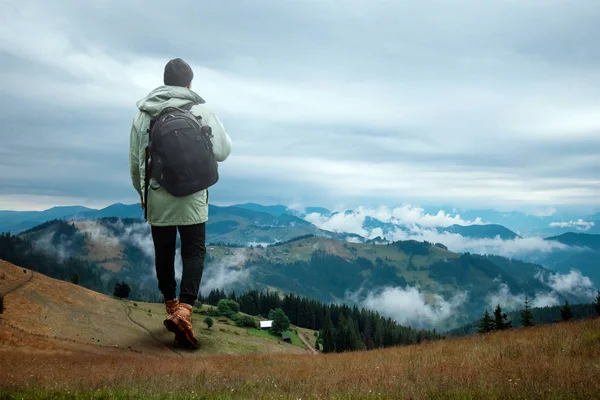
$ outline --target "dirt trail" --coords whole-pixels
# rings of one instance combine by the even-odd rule
[[[34,274],[33,271],[29,270],[23,269],[24,274],[22,275],[26,276],[26,278],[12,287],[4,291],[0,291],[0,297],[3,297],[17,290],[22,287],[28,283],[32,280]]]
[[[298,336],[301,341],[307,346],[308,350],[310,353],[316,355],[320,353],[309,343],[309,342],[304,335],[299,329],[298,331]]]
[[[140,323],[134,320],[131,316],[131,309],[129,305],[127,304],[122,299],[120,300],[125,310],[127,318],[133,323],[141,328],[149,334],[151,338],[157,342],[159,344],[163,346],[167,349],[171,351],[175,354],[181,357],[183,356],[183,355],[173,348],[170,347],[166,345],[154,336],[153,334],[147,327]]]

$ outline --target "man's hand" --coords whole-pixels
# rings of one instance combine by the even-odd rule
[[[141,200],[140,204],[142,209],[146,208],[145,207],[143,200]]]

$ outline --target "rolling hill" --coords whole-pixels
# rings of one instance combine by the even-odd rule
[[[479,336],[429,342],[414,345],[360,352],[312,355],[300,347],[246,334],[228,325],[216,325],[211,330],[196,328],[202,346],[198,352],[184,351],[171,346],[170,339],[163,337],[159,322],[162,318],[162,307],[139,303],[123,302],[62,282],[53,280],[20,268],[0,262],[0,291],[23,285],[5,296],[5,310],[0,316],[0,391],[5,398],[45,399],[102,398],[186,399],[325,398],[363,399],[396,399],[399,393],[413,399],[457,399],[468,398],[537,399],[547,398],[592,399],[600,390],[600,382],[597,378],[597,361],[600,356],[600,318],[497,332]]]
[[[51,347],[61,349],[66,345],[70,351],[92,352],[98,354],[109,354],[130,353],[157,356],[171,356],[198,357],[223,354],[275,353],[300,354],[309,352],[306,347],[282,343],[273,337],[252,335],[249,329],[237,327],[228,318],[218,317],[228,323],[215,321],[215,326],[208,330],[202,321],[206,315],[194,313],[192,319],[201,348],[193,353],[173,346],[173,335],[165,329],[162,323],[164,316],[164,304],[128,301],[110,297],[77,285],[45,276],[0,260],[0,294],[3,294],[4,309],[1,315],[0,336],[16,340],[18,345]],[[18,338],[26,334],[32,344],[21,342]]]

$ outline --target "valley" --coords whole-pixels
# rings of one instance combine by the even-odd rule
[[[356,212],[336,213],[317,208],[295,211],[282,206],[262,206],[255,203],[236,206],[211,206],[207,230],[208,247],[205,273],[201,289],[204,295],[214,287],[239,293],[250,290],[266,290],[284,294],[291,293],[325,302],[345,303],[377,308],[401,323],[421,328],[452,329],[465,325],[499,302],[510,308],[519,308],[525,295],[535,300],[539,306],[560,304],[567,300],[573,303],[589,301],[590,293],[600,280],[599,235],[569,233],[554,237],[534,239],[520,236],[501,225],[489,224],[451,225],[434,229],[422,227],[419,235],[412,233],[417,227],[403,226],[366,216],[362,223],[363,228],[382,233],[394,230],[404,239],[392,240],[381,237],[369,239],[348,231],[331,231],[319,228],[308,220],[318,212],[324,218],[356,218]],[[86,210],[59,208],[47,211],[55,216],[61,210],[67,217],[47,221],[22,232],[12,239],[4,238],[0,254],[10,261],[21,262],[21,255],[35,250],[39,261],[27,264],[38,269],[41,264],[54,263],[41,272],[52,270],[57,278],[70,280],[78,270],[87,287],[109,294],[117,281],[126,281],[132,286],[132,298],[142,301],[159,302],[160,296],[155,285],[152,241],[148,224],[139,219],[141,211],[138,205],[117,204],[101,210]],[[505,250],[517,246],[525,246],[520,257],[496,255],[492,249]],[[470,244],[474,251],[457,251],[452,249],[465,247],[463,243]],[[176,269],[181,272],[181,264],[177,258]],[[532,245],[541,249],[526,250]]]

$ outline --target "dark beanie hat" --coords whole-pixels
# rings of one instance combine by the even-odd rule
[[[169,61],[166,65],[164,71],[164,83],[165,85],[186,87],[192,80],[193,78],[193,72],[191,68],[185,61],[180,58],[176,58]]]

